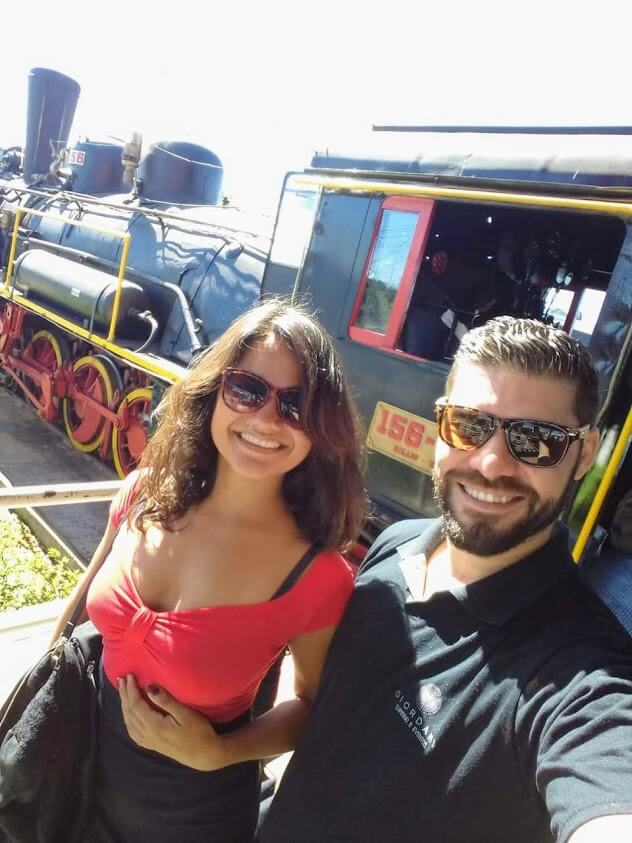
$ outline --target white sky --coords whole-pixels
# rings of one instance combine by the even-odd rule
[[[415,0],[170,0],[62,0],[33,0],[23,3],[2,3],[4,77],[0,147],[24,142],[26,77],[33,66],[51,67],[75,78],[82,88],[71,136],[127,138],[132,130],[143,131],[145,146],[153,140],[190,140],[211,147],[224,160],[224,191],[241,204],[274,208],[284,171],[306,165],[314,147],[362,149],[358,136],[375,122],[632,123],[629,62],[632,15],[630,0]]]

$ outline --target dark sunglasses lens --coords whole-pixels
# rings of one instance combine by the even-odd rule
[[[517,421],[510,426],[508,434],[508,442],[513,455],[519,460],[528,464],[546,467],[554,466],[561,461],[565,454],[568,446],[568,436],[564,430],[552,425],[528,421]]]
[[[268,393],[267,385],[257,378],[246,373],[236,372],[228,372],[224,374],[223,391],[223,396],[226,404],[236,412],[249,412],[257,409],[265,403]]]
[[[477,411],[466,408],[447,406],[440,410],[440,421],[439,432],[442,439],[452,447],[461,450],[471,450],[481,446],[489,439],[494,429],[493,420],[488,416]]]
[[[301,402],[302,394],[300,389],[289,389],[278,392],[278,402],[279,414],[284,421],[290,425],[297,428],[302,427],[301,410]]]

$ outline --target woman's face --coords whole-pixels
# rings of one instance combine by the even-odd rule
[[[254,479],[281,477],[302,463],[311,450],[312,444],[307,434],[290,426],[279,416],[276,393],[260,408],[251,412],[238,412],[229,408],[222,399],[221,387],[211,421],[211,435],[221,460],[238,474]],[[295,357],[285,344],[271,336],[246,351],[237,364],[238,368],[259,376],[272,386],[278,389],[301,387],[301,372]]]

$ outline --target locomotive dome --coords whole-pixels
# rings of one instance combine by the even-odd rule
[[[140,183],[140,194],[145,201],[156,202],[178,205],[215,205],[219,200],[223,177],[223,166],[218,156],[208,148],[188,142],[172,141],[161,141],[153,144],[140,163],[139,173]]]

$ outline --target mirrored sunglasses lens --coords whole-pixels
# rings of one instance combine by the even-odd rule
[[[255,410],[265,402],[268,392],[267,386],[256,378],[243,373],[229,372],[224,375],[224,388],[223,393],[226,404],[232,409],[238,412],[245,412]]]
[[[301,390],[286,390],[278,393],[279,414],[287,423],[295,427],[302,427],[301,414]]]
[[[527,421],[513,423],[509,430],[509,442],[513,455],[526,464],[548,467],[556,465],[563,457],[566,451],[568,443],[568,436],[564,431],[554,426]]]
[[[452,407],[446,407],[442,414],[440,430],[441,436],[452,447],[462,450],[470,450],[481,446],[490,436],[493,431],[493,422],[491,417],[466,408]]]

